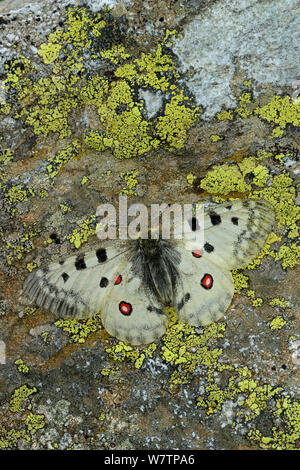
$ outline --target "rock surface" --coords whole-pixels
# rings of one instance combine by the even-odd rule
[[[5,1],[0,2],[0,189],[1,193],[0,354],[0,448],[39,449],[299,449],[300,429],[299,374],[300,357],[299,314],[299,210],[300,87],[298,4],[296,0],[265,2],[252,0],[234,1],[121,1]],[[165,203],[218,202],[239,198],[264,198],[274,206],[277,221],[260,255],[244,270],[234,271],[235,296],[223,319],[204,328],[194,328],[176,321],[172,313],[170,326],[159,342],[138,348],[113,339],[101,326],[101,314],[87,321],[63,320],[29,302],[21,288],[30,271],[59,258],[97,246],[95,210],[100,203],[117,202],[120,195],[126,195],[131,203]]]

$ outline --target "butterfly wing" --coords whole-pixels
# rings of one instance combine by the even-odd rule
[[[178,319],[195,326],[207,325],[221,318],[229,306],[233,297],[234,289],[233,279],[229,270],[225,270],[216,265],[212,262],[203,258],[195,258],[191,252],[182,247],[178,249],[181,255],[180,272],[180,277],[176,288],[175,295],[174,306],[178,314]]]
[[[130,261],[129,263],[118,279],[122,280],[111,288],[101,311],[101,316],[102,322],[105,328],[109,333],[117,338],[135,345],[140,344],[147,344],[157,340],[164,334],[168,324],[168,317],[162,304],[147,288],[140,277],[136,276],[132,269]]]
[[[40,269],[32,272],[25,281],[24,292],[40,306],[62,316],[81,319],[91,317],[101,310],[101,317],[103,325],[108,332],[119,339],[135,344],[146,344],[156,340],[165,332],[168,322],[168,318],[162,305],[151,292],[147,292],[141,278],[135,275],[132,270],[132,264],[128,255],[129,249],[107,247],[109,248],[99,248],[95,251],[67,258],[64,262],[51,264],[47,269]]]
[[[204,211],[204,245],[193,250],[187,248],[188,244],[183,242],[177,242],[177,247],[181,255],[181,261],[179,267],[180,277],[174,297],[174,305],[177,309],[179,319],[196,326],[209,324],[221,318],[230,304],[234,293],[234,287],[230,269],[239,268],[248,264],[259,252],[263,246],[274,220],[273,208],[266,201],[254,200],[238,200],[215,206]],[[203,228],[203,220],[194,222],[195,227]]]
[[[203,253],[206,259],[225,269],[241,268],[245,266],[259,253],[265,242],[268,234],[274,221],[274,211],[271,205],[265,201],[261,200],[236,200],[223,204],[217,205],[216,208],[209,208],[205,211],[204,218],[204,242]]]
[[[101,308],[105,300],[106,290],[107,285],[113,280],[117,266],[125,262],[126,258],[126,248],[122,247],[115,248],[109,247],[100,247],[95,250],[87,253],[69,257],[66,260],[51,264],[47,268],[35,270],[29,275],[24,284],[23,290],[28,297],[39,305],[52,312],[65,316],[79,318],[87,318],[98,312]]]

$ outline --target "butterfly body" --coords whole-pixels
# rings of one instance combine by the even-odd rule
[[[267,202],[258,200],[237,200],[206,209],[204,219],[204,238],[202,247],[190,248],[184,239],[139,239],[126,242],[114,241],[107,245],[102,244],[93,251],[68,258],[43,269],[32,272],[24,284],[24,289],[28,296],[41,306],[59,315],[75,318],[89,318],[101,310],[101,317],[104,327],[111,335],[133,344],[147,344],[160,338],[166,330],[169,320],[164,306],[172,305],[177,313],[178,319],[195,326],[206,325],[221,318],[231,303],[234,291],[230,269],[244,267],[255,257],[263,246],[274,219],[272,208]],[[201,224],[194,217],[190,224],[193,231],[201,230]]]

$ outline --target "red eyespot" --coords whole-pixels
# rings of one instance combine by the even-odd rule
[[[122,275],[118,275],[115,280],[114,285],[117,285],[121,283],[122,281]]]
[[[192,250],[192,254],[195,258],[199,258],[203,255],[202,254],[201,250],[194,250],[193,252]]]
[[[206,273],[202,278],[200,282],[203,288],[204,287],[206,289],[211,289],[213,285],[213,279],[211,275]]]
[[[132,312],[132,307],[130,303],[123,301],[121,303],[120,301],[119,308],[120,312],[124,315],[130,315]]]

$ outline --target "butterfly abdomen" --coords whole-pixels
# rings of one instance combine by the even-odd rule
[[[148,239],[139,241],[133,245],[132,252],[132,269],[135,274],[142,278],[144,285],[166,305],[172,304],[174,294],[179,276],[177,267],[180,262],[180,255],[169,241],[160,239]]]

